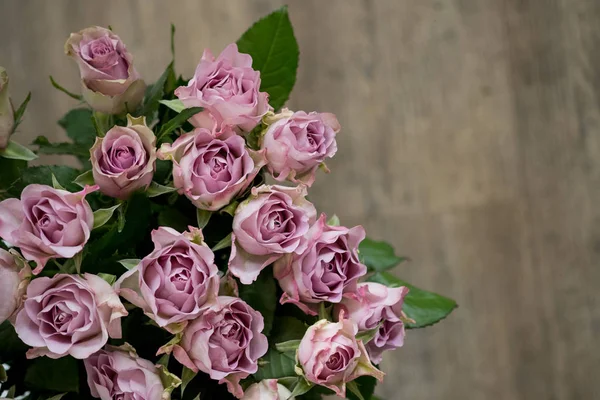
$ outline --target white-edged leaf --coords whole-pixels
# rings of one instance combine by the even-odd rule
[[[173,110],[179,113],[185,109],[186,109],[186,107],[182,101],[178,99],[173,99],[175,100],[160,100],[159,103],[164,105]]]
[[[198,209],[197,208],[196,214],[197,220],[197,224],[199,229],[203,229],[208,223],[212,215],[212,212],[206,210]]]
[[[167,186],[161,185],[153,181],[150,185],[146,191],[146,195],[149,197],[155,197],[164,194],[173,192],[177,190],[176,188],[169,186]]]
[[[94,185],[94,181],[93,174],[92,170],[89,170],[78,176],[77,176],[73,182],[82,187],[84,187],[87,185]]]
[[[0,157],[11,159],[21,160],[28,161],[34,160],[38,158],[36,154],[26,147],[16,142],[9,140],[8,144],[6,148],[0,151]]]
[[[130,270],[136,267],[141,261],[140,259],[124,259],[118,261],[120,264],[128,270]]]
[[[93,229],[99,228],[105,224],[110,220],[113,215],[114,211],[118,209],[122,204],[118,204],[112,207],[103,209],[99,209],[93,212],[94,218],[94,222]]]

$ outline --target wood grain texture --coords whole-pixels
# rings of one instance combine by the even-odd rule
[[[423,331],[409,331],[405,347],[384,359],[387,381],[378,389],[383,399],[600,399],[600,349],[596,342],[600,335],[600,26],[600,3],[596,0],[291,0],[290,12],[302,53],[298,81],[289,106],[295,109],[334,111],[343,125],[337,157],[329,164],[333,174],[319,176],[310,196],[322,211],[337,213],[345,224],[363,224],[372,238],[389,240],[415,261],[397,268],[403,279],[456,298],[461,307],[445,322]],[[4,0],[0,8],[0,63],[8,69],[16,102],[32,89],[33,99],[17,138],[25,144],[40,133],[56,139],[64,137],[54,122],[76,102],[50,88],[47,76],[51,74],[64,86],[77,90],[77,67],[63,55],[62,45],[70,32],[92,24],[111,25],[126,42],[142,75],[153,82],[169,61],[169,22],[176,23],[177,70],[189,77],[206,46],[218,51],[237,38],[251,22],[283,3],[277,0],[249,1],[160,1]]]

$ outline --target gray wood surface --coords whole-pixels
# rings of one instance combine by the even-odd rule
[[[334,1],[292,0],[289,8],[302,52],[297,86],[289,104],[292,109],[334,111],[342,124],[338,155],[330,164],[333,174],[319,176],[310,196],[323,211],[337,213],[344,224],[364,224],[371,237],[389,240],[414,261],[397,269],[405,280],[456,298],[461,306],[447,321],[426,330],[409,332],[405,347],[384,359],[387,380],[379,391],[383,399],[600,399],[600,295],[600,2],[596,0],[338,0]],[[47,77],[51,74],[67,88],[78,88],[78,69],[63,53],[63,44],[69,33],[92,24],[112,25],[134,55],[137,68],[150,82],[157,78],[169,60],[169,22],[177,24],[177,69],[189,77],[206,46],[217,52],[234,40],[257,18],[283,3],[277,0],[247,1],[161,1],[3,0],[0,6],[0,64],[8,69],[17,102],[31,89],[34,96],[18,137],[24,144],[39,134],[64,138],[54,121],[77,103],[51,88]]]

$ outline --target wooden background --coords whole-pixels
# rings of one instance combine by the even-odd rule
[[[405,347],[384,360],[387,379],[379,392],[384,399],[600,399],[600,131],[600,0],[348,0],[328,1],[290,0],[290,11],[301,50],[299,77],[289,106],[295,109],[333,111],[342,123],[338,155],[330,164],[332,175],[320,175],[310,196],[323,211],[337,213],[345,224],[363,224],[373,238],[387,239],[415,261],[397,269],[405,280],[456,298],[461,306],[447,321],[424,331],[409,331]],[[62,51],[67,34],[92,24],[111,25],[135,56],[136,67],[150,82],[156,79],[169,61],[169,22],[177,24],[177,69],[189,77],[206,46],[218,53],[227,43],[235,41],[251,22],[282,4],[279,0],[245,1],[161,1],[3,0],[0,6],[0,63],[8,69],[15,101],[20,102],[29,89],[34,96],[17,139],[25,144],[40,133],[56,139],[64,138],[54,121],[76,103],[49,86],[50,73],[67,88],[78,88],[78,70]]]

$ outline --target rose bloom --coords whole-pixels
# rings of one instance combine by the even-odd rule
[[[150,361],[140,358],[130,346],[126,345],[120,347],[106,346],[106,350],[101,350],[85,360],[84,365],[86,370],[88,386],[93,397],[105,400],[121,399],[126,400],[162,400],[164,389],[158,370]]]
[[[219,277],[212,250],[203,241],[202,233],[199,229],[190,227],[190,232],[180,233],[171,228],[161,227],[151,233],[155,247],[154,251],[142,259],[138,265],[120,277],[115,286],[121,296],[144,310],[147,315],[159,325],[174,333],[181,331],[188,321],[197,318],[206,304],[216,298],[219,288]]]
[[[261,270],[274,261],[289,253],[302,253],[306,248],[304,237],[315,220],[316,214],[315,206],[305,199],[306,189],[301,186],[295,188],[291,187],[262,185],[253,189],[249,199],[241,203],[236,210],[233,222],[232,247],[229,263],[229,269],[234,276],[238,277],[243,284],[250,284],[257,278]]]
[[[337,146],[335,138],[340,129],[340,125],[335,116],[329,113],[307,113],[303,111],[293,112],[285,109],[282,113],[274,116],[262,139],[261,147],[266,151],[269,171],[276,180],[283,181],[287,179],[293,182],[300,182],[311,186],[315,179],[315,173],[317,169],[326,159],[334,156],[337,150]]]
[[[239,53],[236,44],[230,44],[223,51],[216,60],[208,48],[204,53],[193,77],[186,86],[182,86],[175,90],[175,94],[188,108],[195,107],[204,107],[204,111],[196,115],[189,121],[197,127],[212,128],[215,123],[219,129],[225,126],[234,126],[244,131],[250,131],[257,126],[263,116],[269,111],[268,94],[259,90],[261,81],[259,72],[252,69],[252,59],[250,55]]]
[[[0,324],[9,319],[13,322],[16,313],[21,306],[24,299],[28,283],[31,277],[31,270],[26,262],[19,257],[13,249],[9,252],[0,248]]]
[[[8,86],[8,75],[6,71],[3,67],[0,67],[0,149],[3,149],[7,146],[9,138],[12,132],[14,123],[14,114],[9,95]]]
[[[90,151],[94,181],[99,186],[102,193],[115,198],[125,200],[135,191],[142,188],[146,189],[152,181],[155,167],[156,153],[156,138],[153,132],[146,126],[145,118],[133,118],[128,115],[128,127],[115,126],[109,130],[103,138],[98,137]]]
[[[297,358],[305,377],[308,381],[331,389],[340,397],[345,397],[346,383],[364,375],[372,376],[382,381],[384,374],[372,365],[362,342],[355,339],[358,329],[351,320],[343,319],[339,322],[335,323],[325,320],[321,320],[309,327],[300,343],[297,354]]]
[[[367,270],[366,266],[360,262],[358,255],[358,245],[365,237],[365,232],[362,226],[348,228],[341,226],[331,226],[326,224],[324,214],[319,219],[306,236],[307,246],[303,253],[288,254],[274,263],[274,275],[284,292],[280,300],[282,304],[289,302],[295,304],[305,312],[313,315],[317,314],[318,303],[325,301],[333,303],[341,302],[343,292],[355,290],[358,279],[366,274]]]
[[[110,337],[117,339],[121,337],[121,318],[128,314],[111,286],[101,278],[92,274],[86,274],[82,277],[77,275],[58,274],[51,278],[43,277],[32,280],[27,289],[27,298],[23,305],[23,309],[17,314],[15,328],[19,337],[25,344],[34,347],[27,352],[27,358],[42,356],[57,358],[69,355],[79,359],[85,359],[102,348]]]
[[[110,30],[102,27],[93,26],[76,33],[72,33],[65,44],[65,52],[77,62],[81,76],[83,97],[94,110],[109,114],[119,114],[126,111],[134,111],[143,99],[146,87],[144,82],[134,67],[132,57],[119,37]]]
[[[227,383],[228,390],[239,399],[244,393],[238,382],[258,370],[257,360],[267,352],[268,344],[266,336],[261,333],[264,327],[263,316],[238,297],[219,296],[217,300],[184,330],[180,343],[174,346],[173,353],[178,361],[195,372],[201,371],[209,374],[212,379],[219,380],[219,383]]]
[[[352,293],[347,293],[342,301],[336,308],[336,313],[343,312],[346,316],[357,324],[359,331],[367,331],[375,328],[382,323],[373,339],[365,345],[372,362],[379,364],[382,360],[383,351],[397,348],[403,345],[405,334],[402,311],[404,299],[410,290],[406,287],[390,288],[378,283],[369,282],[358,284],[356,291]]]
[[[31,184],[23,190],[20,200],[12,198],[0,202],[0,237],[14,246],[19,247],[24,257],[37,263],[34,274],[38,274],[43,268],[47,261],[52,258],[71,258],[83,249],[90,236],[90,232],[93,226],[93,212],[85,199],[85,195],[96,190],[98,186],[88,187],[77,193],[56,189],[45,185]]]
[[[292,393],[285,387],[277,382],[277,379],[269,379],[267,380],[263,380],[248,387],[244,393],[244,395],[241,400],[294,400],[296,397],[290,397]]]
[[[211,131],[205,128],[197,128],[192,132],[181,136],[172,144],[163,144],[159,153],[160,159],[171,159],[173,163],[174,186],[192,202],[198,208],[211,211],[215,211],[229,204],[233,198],[245,190],[252,182],[262,167],[266,163],[263,154],[246,148],[244,139],[230,130],[216,138],[212,135]]]

